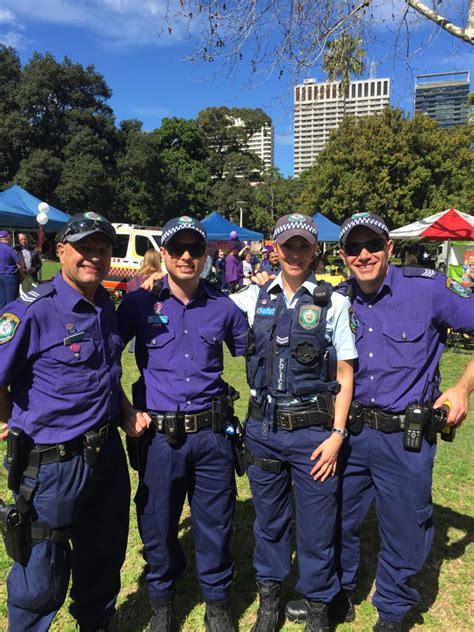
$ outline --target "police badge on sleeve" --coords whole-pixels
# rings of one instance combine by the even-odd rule
[[[4,344],[10,341],[14,336],[17,328],[20,322],[20,320],[16,315],[9,312],[4,312],[0,318],[0,344]]]
[[[465,287],[460,283],[449,277],[446,280],[446,285],[447,289],[464,298],[471,298],[471,288]]]

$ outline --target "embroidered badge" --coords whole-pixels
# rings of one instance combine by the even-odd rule
[[[275,312],[275,308],[270,306],[263,307],[261,306],[256,309],[256,313],[261,316],[269,317],[273,316]]]
[[[288,216],[288,218],[289,221],[300,221],[300,222],[305,220],[305,216],[301,214],[297,213],[295,213]]]
[[[304,305],[300,307],[299,318],[299,324],[305,329],[310,330],[315,328],[319,325],[321,308],[315,305]]]
[[[446,285],[447,289],[464,298],[470,298],[472,293],[470,288],[462,286],[460,283],[449,277],[448,277],[446,281]]]
[[[194,221],[191,217],[187,216],[182,216],[178,218],[178,223],[183,224],[193,224],[194,222]]]
[[[358,212],[360,213],[356,213],[351,216],[352,219],[363,218],[367,217],[371,214],[368,212]]]
[[[0,344],[4,344],[10,341],[14,336],[17,328],[21,320],[14,314],[6,312],[0,317]]]
[[[359,323],[355,314],[352,307],[349,307],[349,323],[351,331],[355,334],[357,331],[359,324]]]
[[[98,214],[94,212],[87,212],[83,214],[85,218],[95,220],[104,221],[104,218]]]

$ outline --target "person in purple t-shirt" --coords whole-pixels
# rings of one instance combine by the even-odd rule
[[[209,632],[233,632],[235,628],[228,612],[229,594],[233,571],[229,548],[235,499],[235,486],[232,447],[228,437],[232,431],[229,398],[233,390],[222,380],[224,341],[233,355],[245,355],[248,328],[245,318],[231,300],[200,277],[207,257],[206,232],[203,225],[195,219],[184,216],[169,221],[163,228],[161,253],[168,273],[150,292],[142,288],[125,296],[118,310],[119,326],[125,344],[135,335],[135,357],[141,376],[134,388],[134,404],[148,415],[149,428],[130,425],[126,430],[131,437],[144,435],[145,453],[140,469],[140,482],[136,498],[139,525],[147,563],[146,581],[153,612],[149,630],[165,632],[173,629],[173,603],[176,582],[184,572],[185,558],[178,540],[179,521],[186,495],[190,504],[195,546],[197,573],[206,605],[205,626]]]
[[[62,267],[53,281],[36,287],[22,298],[9,304],[0,319],[0,421],[9,423],[1,438],[7,438],[9,453],[18,457],[10,465],[9,485],[16,497],[16,508],[28,526],[31,519],[31,548],[25,547],[13,553],[15,560],[7,580],[9,631],[37,630],[46,631],[66,598],[70,575],[72,579],[70,612],[78,622],[80,632],[106,631],[115,611],[115,603],[120,587],[120,570],[125,558],[128,530],[130,487],[126,458],[117,427],[122,422],[121,357],[122,346],[113,302],[101,284],[108,272],[116,235],[113,226],[104,218],[94,213],[79,213],[71,218],[60,235],[58,254]]]
[[[231,246],[229,254],[225,257],[225,269],[226,281],[229,288],[229,293],[233,293],[239,289],[243,280],[243,261],[239,254],[241,247],[240,243],[233,242]]]
[[[10,244],[10,235],[6,230],[0,231],[0,309],[13,300],[18,296],[19,281],[20,259],[17,252]]]

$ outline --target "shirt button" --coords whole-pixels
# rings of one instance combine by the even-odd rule
[[[407,340],[407,336],[406,332],[402,332],[401,338],[403,339],[401,340]]]
[[[372,375],[370,375],[370,380],[374,380],[374,376]]]
[[[190,380],[189,376],[187,379],[186,377],[186,381],[189,382]]]
[[[189,356],[189,355],[187,352],[185,355],[185,358],[188,358]]]
[[[368,352],[370,353],[368,354],[371,359],[373,357],[373,353],[372,352]]]
[[[187,401],[187,404],[190,405],[191,405],[191,401]]]
[[[373,328],[371,327],[369,327],[368,331],[371,332],[373,332]]]
[[[373,399],[372,397],[370,401],[372,402],[370,403],[372,403],[376,402],[375,401],[374,397]]]
[[[184,334],[187,334],[188,332],[188,330],[184,330]]]
[[[154,338],[152,341],[153,346],[154,345],[156,345],[156,341]]]
[[[373,307],[370,303],[368,306],[369,310],[370,309]]]

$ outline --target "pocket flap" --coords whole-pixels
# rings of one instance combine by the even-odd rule
[[[174,339],[174,329],[170,328],[162,329],[153,332],[153,337],[145,344],[149,348],[162,348]]]
[[[73,345],[73,349],[63,344],[57,346],[51,349],[51,354],[54,360],[69,365],[80,364],[86,361],[95,353],[96,349],[94,342],[91,340],[81,340],[80,342],[76,343],[77,347]]]
[[[203,328],[199,328],[199,334],[208,344],[213,345],[219,345],[223,343],[225,331],[217,331],[213,328]]]
[[[406,322],[392,323],[387,322],[383,324],[383,333],[392,340],[396,342],[413,342],[422,337],[425,331],[425,324],[421,322],[411,321],[404,321]]]

